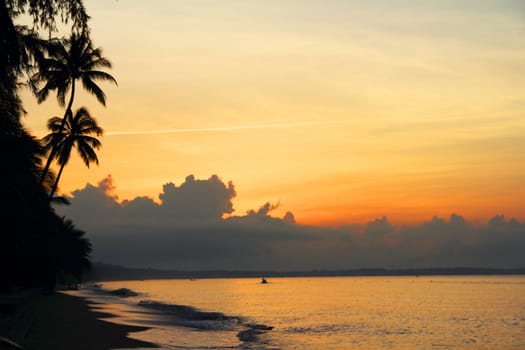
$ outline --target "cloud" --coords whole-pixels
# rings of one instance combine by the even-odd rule
[[[256,210],[250,210],[246,213],[234,215],[233,199],[237,196],[233,183],[225,183],[216,175],[201,181],[190,174],[182,184],[166,183],[159,194],[160,204],[145,196],[119,201],[112,177],[108,176],[95,186],[90,184],[72,193],[71,205],[57,207],[58,212],[74,220],[78,227],[86,231],[94,246],[94,260],[128,266],[179,269],[230,269],[243,270],[264,269],[287,270],[371,268],[375,267],[396,268],[451,267],[457,266],[480,267],[525,267],[525,222],[496,215],[484,225],[475,225],[456,213],[447,218],[435,217],[418,225],[396,227],[384,216],[361,226],[325,227],[305,226],[296,223],[293,213],[289,212],[282,217],[271,216],[279,204],[266,203]]]
[[[214,132],[236,131],[260,129],[273,129],[292,128],[307,127],[325,125],[338,125],[347,124],[347,121],[337,121],[314,121],[294,122],[286,123],[264,124],[242,125],[219,127],[197,128],[185,128],[171,129],[149,130],[121,131],[110,131],[105,133],[105,136],[118,136],[141,135],[169,134],[174,133],[191,133]]]
[[[233,213],[233,206],[232,199],[237,195],[233,185],[230,181],[226,186],[215,174],[207,180],[196,180],[192,174],[186,178],[185,182],[178,187],[172,183],[168,183],[163,186],[163,193],[159,194],[159,199],[163,202],[160,208],[164,214],[178,220],[189,220],[202,222],[204,220],[220,220],[224,215]]]

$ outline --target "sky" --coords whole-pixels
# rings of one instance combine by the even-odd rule
[[[74,109],[85,105],[105,131],[99,153],[100,165],[86,168],[76,155],[65,169],[59,190],[70,197],[111,178],[111,198],[122,207],[140,197],[161,206],[166,183],[178,188],[186,184],[188,175],[203,182],[213,178],[235,189],[230,211],[221,212],[222,219],[248,216],[268,204],[274,217],[283,220],[291,212],[296,226],[332,229],[366,225],[381,220],[396,227],[421,227],[439,217],[449,223],[454,214],[482,230],[495,218],[516,219],[519,225],[525,218],[525,3],[523,1],[461,0],[374,0],[370,1],[310,0],[194,0],[188,1],[86,0],[94,44],[101,47],[114,66],[109,72],[118,80],[118,86],[100,83],[107,96],[107,107],[100,106],[94,97],[79,93]],[[22,96],[27,115],[23,123],[38,137],[46,135],[46,119],[63,113],[53,96],[39,105],[27,90]]]

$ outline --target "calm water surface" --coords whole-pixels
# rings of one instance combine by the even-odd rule
[[[270,278],[266,285],[255,279],[234,279],[166,280],[109,282],[101,284],[106,291],[126,287],[141,294],[137,296],[122,298],[86,291],[93,298],[114,303],[104,308],[119,315],[117,321],[152,325],[152,330],[133,334],[133,337],[157,343],[166,349],[193,348],[306,349],[525,349],[525,276],[433,276],[429,277],[348,277],[326,278]],[[182,320],[170,313],[171,309],[167,305],[187,305],[202,311],[219,312],[225,315],[239,317],[218,322],[201,319],[197,317]],[[241,342],[236,335],[250,324],[263,324],[274,328],[259,335],[255,341]],[[150,309],[136,306],[140,301],[156,301],[155,305],[165,305],[167,309],[149,314]]]

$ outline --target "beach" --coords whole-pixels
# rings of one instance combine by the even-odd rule
[[[89,307],[94,304],[86,299],[61,292],[57,292],[53,295],[37,295],[22,307],[12,319],[3,320],[0,335],[13,340],[27,350],[97,350],[147,348],[156,348],[156,345],[143,341],[133,339],[128,337],[129,333],[147,330],[149,328],[143,327],[113,323],[101,319],[112,318],[111,314],[98,312]]]

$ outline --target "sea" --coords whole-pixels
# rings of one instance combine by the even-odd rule
[[[162,349],[489,349],[525,349],[525,276],[387,276],[383,277],[316,277],[266,278],[267,284],[256,278],[188,279],[127,281],[114,281],[85,286],[75,293],[95,302],[92,308],[115,315],[107,321],[151,327],[146,331],[131,333],[130,337],[154,343]]]

